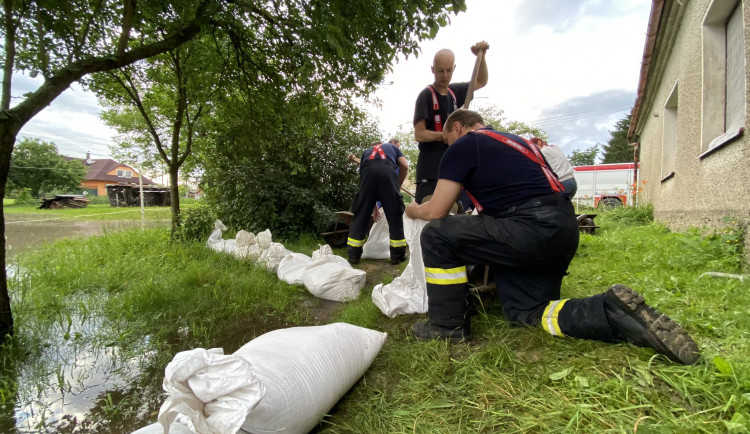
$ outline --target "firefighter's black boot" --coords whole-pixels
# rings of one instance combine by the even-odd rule
[[[694,341],[686,331],[671,319],[646,303],[643,297],[635,291],[625,285],[613,285],[605,294],[604,307],[612,332],[616,338],[629,342],[637,346],[653,348],[657,352],[666,356],[672,360],[687,365],[695,363],[700,357],[699,349]]]
[[[392,265],[396,265],[406,260],[406,247],[396,247],[390,246],[390,262]]]
[[[413,327],[414,336],[419,340],[443,339],[453,343],[457,343],[469,339],[471,335],[470,321],[466,321],[463,327],[458,327],[452,328],[442,327],[427,320],[425,321],[420,321],[414,324]]]
[[[348,259],[350,264],[354,265],[359,263],[363,252],[363,248],[361,247],[354,247],[350,245],[347,249]]]

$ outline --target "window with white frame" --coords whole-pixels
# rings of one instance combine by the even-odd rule
[[[702,151],[707,152],[731,141],[744,132],[746,113],[745,106],[746,71],[745,64],[742,2],[738,0],[713,0],[706,13],[703,22],[702,42],[703,66]]]
[[[663,112],[663,129],[662,152],[662,160],[661,175],[662,181],[672,177],[674,175],[677,149],[678,105],[678,82],[676,82],[673,87],[672,91],[665,104]]]
[[[132,171],[128,170],[121,169],[117,169],[117,177],[121,177],[130,178],[133,176]]]

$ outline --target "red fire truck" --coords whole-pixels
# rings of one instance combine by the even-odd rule
[[[634,177],[635,163],[620,163],[578,166],[574,167],[576,180],[578,188],[574,201],[582,205],[605,208],[625,206],[630,203],[632,195],[632,186],[635,181]]]

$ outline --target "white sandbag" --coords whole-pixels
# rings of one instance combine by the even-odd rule
[[[425,273],[420,242],[421,231],[428,222],[423,220],[409,218],[404,214],[403,220],[405,234],[409,248],[409,262],[401,275],[396,278],[389,284],[379,284],[374,287],[372,293],[372,301],[384,314],[391,318],[401,314],[422,313],[427,312],[427,299]]]
[[[262,232],[258,233],[256,237],[258,244],[261,250],[265,250],[269,248],[272,242],[272,235],[270,229],[267,229]]]
[[[368,369],[386,339],[385,333],[344,323],[336,323],[323,326],[287,328],[266,333],[249,342],[230,356],[222,355],[220,349],[205,350],[200,349],[179,353],[167,367],[163,386],[170,395],[158,414],[162,427],[173,427],[179,414],[179,422],[185,426],[192,424],[198,433],[234,433],[241,428],[244,432],[261,433],[307,433],[317,425],[320,420]],[[138,434],[150,434],[158,431],[146,431]]]
[[[379,210],[380,215],[380,219],[374,223],[369,232],[368,238],[363,247],[362,258],[377,259],[390,259],[390,239],[389,226],[382,207]]]
[[[324,299],[336,301],[346,301],[356,299],[365,283],[366,273],[365,271],[352,268],[346,259],[332,253],[329,245],[322,245],[319,250],[313,253],[313,261],[303,270],[302,281],[306,288],[314,295]]]
[[[152,424],[132,432],[131,434],[162,434],[166,431],[160,423],[156,422]],[[170,424],[169,429],[169,434],[194,434],[194,431],[189,428],[186,424],[182,424],[180,420],[176,420]]]
[[[222,236],[223,231],[227,229],[225,225],[220,221],[222,220],[216,219],[214,225],[214,230],[210,235],[207,242],[209,245],[217,243],[223,241]]]
[[[203,434],[235,433],[243,422],[248,412],[259,403],[265,392],[265,385],[255,374],[251,363],[243,358],[232,355],[224,355],[222,349],[218,348],[207,350],[200,348],[178,353],[166,367],[163,387],[168,395],[159,412],[158,421],[164,428],[165,434],[169,432],[169,427],[180,414],[187,417],[193,425],[196,432]]]
[[[252,364],[257,375],[266,387],[266,394],[247,417],[241,428],[250,433],[307,433],[317,425],[320,420],[357,381],[367,370],[383,345],[387,334],[345,323],[335,323],[323,326],[288,328],[267,333],[255,339],[239,349],[234,354],[243,357]]]
[[[257,245],[256,237],[253,233],[244,230],[240,230],[236,235],[235,240],[236,238],[236,243],[238,247],[248,247],[253,245]]]
[[[280,243],[272,242],[270,246],[260,254],[257,260],[258,263],[266,266],[269,271],[276,272],[280,263],[284,257],[292,252],[288,250]]]
[[[262,252],[257,244],[246,246],[239,246],[240,239],[238,237],[235,241],[237,245],[235,249],[232,253],[239,259],[257,260],[261,256]]]
[[[290,253],[283,258],[280,262],[277,269],[277,277],[287,283],[293,285],[295,284],[302,285],[303,283],[302,279],[303,273],[307,266],[313,261],[311,257],[301,253]]]

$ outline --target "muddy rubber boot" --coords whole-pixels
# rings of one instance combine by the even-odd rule
[[[656,352],[667,356],[670,360],[687,365],[693,364],[699,359],[700,355],[697,345],[688,333],[680,326],[668,317],[646,303],[642,296],[627,286],[618,284],[613,286],[605,293],[604,308],[612,331],[616,338],[629,342],[637,346],[653,348]]]
[[[394,247],[390,246],[390,264],[396,265],[406,260],[406,247]]]
[[[469,339],[471,336],[470,322],[466,322],[464,327],[457,327],[453,328],[443,327],[430,322],[429,319],[425,321],[419,321],[413,325],[413,331],[414,335],[417,339],[422,341],[436,339],[447,340],[452,343],[458,343]]]

